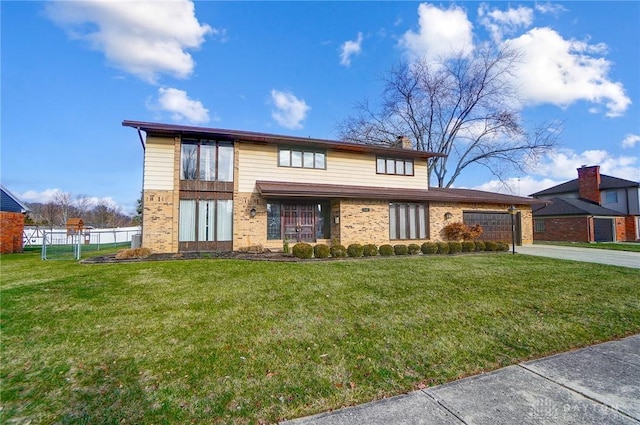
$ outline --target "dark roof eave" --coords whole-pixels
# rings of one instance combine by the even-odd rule
[[[245,141],[259,143],[268,143],[312,146],[350,152],[370,153],[392,155],[399,157],[426,159],[433,157],[445,157],[445,154],[389,147],[353,143],[322,139],[316,139],[245,131],[167,124],[124,120],[121,125],[144,131],[148,134],[152,134],[172,136],[182,135],[201,136],[212,136],[231,141]]]
[[[268,198],[303,198],[326,199],[370,199],[395,201],[429,201],[475,203],[527,205],[537,204],[541,202],[534,199],[479,191],[467,190],[461,191],[454,189],[445,189],[429,190],[358,186],[297,183],[262,181],[256,181],[256,187],[261,195]]]

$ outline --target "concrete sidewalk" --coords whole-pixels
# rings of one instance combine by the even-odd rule
[[[640,424],[640,334],[622,340],[609,342],[582,349],[508,367],[492,372],[415,392],[354,407],[285,422],[290,425],[407,424],[584,424]]]
[[[602,249],[588,248],[571,247],[548,245],[535,245],[530,245],[516,246],[516,253],[521,254],[540,256],[562,259],[604,264],[635,268],[640,268],[640,253],[636,252],[620,251]]]

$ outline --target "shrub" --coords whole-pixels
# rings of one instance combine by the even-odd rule
[[[496,242],[492,241],[486,241],[485,244],[485,251],[496,251],[498,248],[498,246]]]
[[[497,244],[497,251],[508,251],[509,249],[509,244],[503,241],[498,241]]]
[[[388,244],[384,244],[379,247],[379,252],[381,256],[390,256],[394,254],[394,249],[392,245]]]
[[[468,240],[474,239],[482,234],[483,230],[481,226],[477,224],[472,226],[469,226],[461,222],[456,222],[448,224],[444,228],[444,233],[446,238],[453,241]]]
[[[346,257],[347,253],[346,249],[343,245],[339,244],[335,244],[331,246],[330,251],[331,256],[337,258]]]
[[[419,253],[420,253],[421,248],[420,245],[413,243],[408,245],[408,253],[411,255],[415,255]]]
[[[465,241],[463,242],[462,243],[462,252],[473,252],[475,249],[475,243],[472,241]]]
[[[425,254],[433,254],[437,253],[438,249],[438,247],[436,243],[432,242],[426,242],[422,244],[421,249],[422,253]]]
[[[307,259],[312,258],[314,250],[312,246],[307,243],[301,242],[295,244],[292,249],[292,252],[295,257],[303,259]]]
[[[407,245],[403,244],[398,244],[393,246],[393,248],[395,255],[407,255],[408,253],[408,249]]]
[[[373,256],[377,256],[378,254],[378,247],[374,244],[367,244],[363,246],[363,255],[366,257]]]
[[[448,254],[449,252],[449,244],[446,242],[437,242],[437,246],[438,248],[437,253],[440,254]]]
[[[475,241],[474,243],[475,247],[475,251],[484,251],[485,249],[485,243],[482,241]]]
[[[350,244],[347,248],[347,253],[349,257],[361,257],[363,254],[364,247],[360,244],[354,243],[356,244]]]
[[[288,237],[283,240],[283,253],[285,254],[289,254],[290,252],[289,239]]]
[[[151,255],[151,250],[148,248],[135,248],[129,249],[122,250],[117,253],[115,257],[117,259],[131,259],[135,258],[139,259],[141,258],[145,258]]]
[[[316,245],[315,245],[313,250],[315,258],[328,258],[330,254],[330,250],[328,245],[324,244],[318,244]]]
[[[449,253],[451,254],[458,253],[462,251],[462,246],[461,242],[455,241],[450,241],[448,242],[449,248]]]

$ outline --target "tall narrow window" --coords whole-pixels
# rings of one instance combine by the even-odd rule
[[[197,177],[197,150],[198,146],[194,143],[190,142],[183,142],[181,149],[181,180],[195,180]]]
[[[211,200],[201,200],[199,203],[199,209],[198,213],[199,218],[198,225],[198,241],[214,241],[215,217],[215,201]]]
[[[428,239],[428,209],[426,204],[404,203],[391,203],[389,206],[389,236],[390,240],[401,240]]]
[[[211,181],[215,181],[216,159],[216,146],[214,141],[213,145],[211,142],[203,142],[200,147],[200,180]]]
[[[233,182],[233,170],[234,154],[233,145],[220,144],[218,148],[218,181],[229,182]]]
[[[232,241],[232,222],[233,218],[232,209],[233,211],[232,205],[233,201],[229,200],[218,200],[217,203],[217,215],[216,213],[217,224],[216,241]]]
[[[188,242],[195,241],[196,215],[196,200],[180,200],[179,209],[179,230],[178,234],[180,242]]]

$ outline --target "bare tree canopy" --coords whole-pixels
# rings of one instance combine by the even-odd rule
[[[508,169],[520,170],[554,147],[557,142],[558,131],[549,131],[543,124],[531,131],[525,130],[519,111],[521,107],[511,71],[519,65],[520,55],[514,50],[485,45],[471,53],[461,52],[453,59],[440,63],[430,63],[425,59],[413,62],[403,62],[392,68],[383,78],[384,88],[378,106],[371,106],[367,100],[356,105],[356,114],[339,123],[339,136],[346,141],[369,144],[395,144],[399,136],[408,136],[417,150],[441,153],[447,156],[430,158],[428,162],[429,175],[436,179],[430,184],[449,188],[465,168],[472,164],[479,164],[486,167],[500,179]]]

